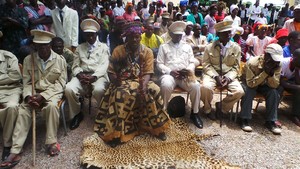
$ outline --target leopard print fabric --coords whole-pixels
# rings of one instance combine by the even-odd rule
[[[88,167],[92,166],[104,169],[109,168],[118,168],[141,169],[147,168],[156,169],[162,169],[166,168],[171,169],[208,169],[234,169],[240,167],[231,165],[221,160],[217,160],[209,157],[201,146],[198,141],[213,137],[215,135],[197,135],[191,132],[187,123],[182,119],[173,119],[173,123],[170,128],[166,133],[168,137],[166,141],[161,141],[149,135],[143,135],[136,137],[132,140],[122,145],[117,146],[116,148],[112,148],[107,145],[95,134],[85,139],[83,145],[83,152],[80,158],[81,164],[86,165]]]

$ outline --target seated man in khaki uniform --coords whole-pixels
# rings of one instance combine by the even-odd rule
[[[12,144],[12,136],[15,124],[18,114],[18,108],[20,96],[22,92],[22,86],[21,82],[22,76],[20,70],[18,66],[18,61],[15,55],[10,52],[4,50],[0,50],[0,123],[3,130],[3,146],[4,146],[2,154],[2,161],[9,155]]]
[[[105,91],[106,85],[108,81],[107,69],[109,64],[109,60],[110,54],[109,49],[107,45],[102,43],[97,40],[97,33],[100,29],[100,25],[96,21],[92,19],[85,19],[80,26],[84,33],[85,38],[87,42],[80,44],[74,53],[74,57],[72,69],[73,77],[70,82],[66,85],[65,94],[68,100],[69,106],[69,118],[72,119],[70,125],[70,129],[72,130],[77,128],[83,119],[83,114],[80,110],[79,96],[86,94],[94,97],[97,102],[97,105],[100,105],[101,98]]]
[[[67,78],[67,68],[65,59],[51,50],[51,44],[50,46],[51,39],[56,36],[49,32],[38,30],[31,30],[31,34],[34,36],[33,41],[36,52],[28,56],[24,59],[23,70],[23,101],[19,108],[19,112],[12,138],[13,142],[10,154],[5,161],[1,162],[1,167],[7,166],[6,167],[15,165],[20,161],[21,157],[20,153],[25,142],[32,123],[32,108],[40,111],[42,116],[46,118],[46,139],[45,143],[47,147],[47,151],[48,155],[53,156],[59,154],[60,150],[60,146],[57,140],[57,132],[59,125],[59,112],[58,103],[61,99],[63,95],[63,90],[65,86]],[[32,72],[34,72],[34,83],[35,91],[32,91]]]
[[[237,78],[238,77],[240,58],[241,60],[241,48],[237,43],[230,41],[232,28],[232,21],[223,21],[215,24],[215,29],[220,40],[217,40],[207,46],[204,52],[203,63],[203,84],[201,87],[201,99],[204,103],[204,111],[211,120],[215,120],[216,118],[215,114],[211,112],[211,102],[213,98],[214,90],[216,87],[224,89],[225,87],[229,91],[228,95],[222,100],[222,106],[220,102],[216,102],[216,110],[217,114],[222,112],[225,113],[232,109],[233,106],[244,94],[243,88]]]

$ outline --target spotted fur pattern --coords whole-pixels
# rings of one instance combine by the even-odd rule
[[[182,119],[173,120],[173,123],[168,131],[166,132],[168,137],[166,141],[162,141],[149,135],[143,135],[136,137],[132,140],[122,145],[112,148],[107,145],[95,134],[85,139],[83,144],[83,152],[80,159],[82,164],[89,166],[87,167],[93,166],[101,168],[121,168],[138,169],[142,168],[161,169],[167,168],[190,169],[231,169],[240,168],[237,166],[233,166],[221,160],[217,160],[212,158],[206,154],[199,141],[216,136],[211,134],[205,135],[197,135],[191,132],[186,122]]]

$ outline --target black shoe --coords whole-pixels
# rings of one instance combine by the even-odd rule
[[[201,130],[203,127],[203,123],[201,119],[198,115],[198,113],[191,113],[190,118],[196,127],[200,128]]]
[[[72,120],[70,124],[70,129],[73,130],[79,127],[80,123],[83,119],[83,117],[84,117],[82,113],[81,112],[75,116]]]
[[[10,151],[11,147],[3,147],[2,157],[2,161],[3,161],[10,155]]]
[[[163,132],[158,135],[156,137],[161,140],[164,141],[167,139],[165,132]]]
[[[207,114],[206,113],[207,118],[208,118],[213,121],[215,121],[217,119],[215,113],[211,112]]]
[[[247,119],[242,119],[241,129],[246,132],[252,132],[252,128],[249,124]]]

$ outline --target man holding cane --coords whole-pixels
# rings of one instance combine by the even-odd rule
[[[12,139],[13,141],[12,147],[9,155],[6,160],[1,163],[1,167],[12,167],[18,163],[21,159],[20,153],[25,142],[32,123],[32,110],[41,110],[42,116],[46,118],[46,139],[45,143],[47,147],[47,153],[51,156],[58,155],[60,151],[60,146],[57,140],[57,132],[59,125],[59,109],[57,105],[63,95],[63,91],[67,78],[67,66],[64,58],[51,50],[50,42],[55,35],[49,32],[38,30],[32,30],[31,33],[34,36],[33,41],[36,52],[33,53],[25,58],[23,69],[23,96],[24,100],[19,109],[19,113],[13,135]],[[33,84],[31,79],[35,79]],[[35,90],[31,91],[33,87]]]
[[[86,42],[79,45],[74,54],[74,57],[72,69],[73,77],[70,82],[66,85],[65,94],[67,98],[69,105],[69,118],[72,119],[70,125],[70,129],[73,130],[77,128],[83,119],[83,114],[80,110],[79,96],[85,94],[89,97],[93,96],[97,102],[97,105],[100,105],[101,98],[104,93],[108,80],[107,69],[109,64],[109,60],[110,54],[109,49],[107,45],[102,43],[97,40],[97,33],[100,29],[100,25],[96,21],[92,19],[86,19],[82,21],[80,26],[83,31]]]
[[[214,27],[220,40],[217,40],[207,46],[204,52],[203,63],[203,83],[201,87],[201,99],[204,103],[204,111],[211,120],[216,120],[216,115],[211,112],[211,102],[213,98],[214,89],[217,87],[221,89],[228,89],[229,93],[224,99],[220,98],[220,102],[216,102],[216,112],[221,113],[227,112],[232,109],[233,105],[244,95],[244,91],[237,78],[238,76],[240,59],[241,57],[241,49],[237,43],[230,41],[232,28],[232,21],[224,21],[217,23]]]

